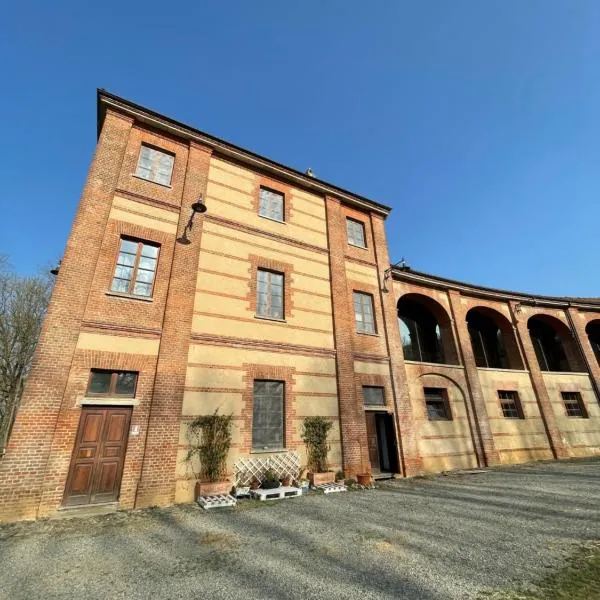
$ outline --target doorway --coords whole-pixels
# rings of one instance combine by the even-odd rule
[[[82,407],[79,425],[63,500],[63,506],[70,506],[113,502],[118,499],[125,456],[131,415],[131,407],[93,407]]]
[[[397,456],[396,440],[392,415],[386,412],[369,411],[365,413],[366,417],[367,432],[369,455],[372,473],[376,476],[383,474],[391,474],[399,472]]]

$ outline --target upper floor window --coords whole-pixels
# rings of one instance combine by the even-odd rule
[[[521,403],[517,391],[507,391],[499,390],[498,393],[504,418],[524,419]]]
[[[285,444],[284,439],[284,382],[267,380],[255,380],[253,386],[252,434],[252,450],[274,450],[283,448]]]
[[[438,420],[452,420],[452,417],[446,390],[442,388],[424,388],[425,401],[428,419],[431,421]]]
[[[146,297],[152,297],[159,247],[151,244],[121,238],[121,243],[111,287],[111,291]]]
[[[284,274],[263,269],[257,269],[257,315],[263,317],[282,319],[284,318]]]
[[[571,417],[588,418],[588,415],[580,393],[578,392],[561,392],[562,398],[564,403],[567,416]]]
[[[372,334],[376,333],[373,305],[373,298],[371,294],[357,292],[353,292],[353,298],[355,317],[357,332],[362,333],[367,333]]]
[[[87,391],[87,396],[110,397],[118,396],[129,397],[134,397],[136,391],[138,372],[99,370],[91,370]]]
[[[261,186],[259,194],[259,204],[258,215],[274,220],[284,222],[284,195],[278,192],[262,187]]]
[[[355,220],[351,218],[347,218],[347,233],[348,243],[355,246],[366,248],[365,233],[365,228],[363,223],[359,221]]]
[[[363,386],[363,397],[365,406],[385,406],[384,388],[379,386]]]
[[[172,175],[174,160],[174,155],[147,145],[142,144],[140,152],[135,176],[167,186],[171,184]]]

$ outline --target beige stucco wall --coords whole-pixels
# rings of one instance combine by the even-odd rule
[[[292,394],[291,420],[286,422],[291,428],[291,446],[287,449],[298,451],[301,457],[301,464],[306,465],[306,454],[301,439],[302,422],[305,417],[317,415],[331,418],[335,421],[329,437],[330,446],[329,461],[332,468],[337,469],[341,464],[341,452],[335,360],[332,356],[312,356],[300,353],[281,353],[257,349],[196,343],[192,343],[190,347],[182,413],[177,471],[176,502],[188,502],[193,500],[194,482],[199,465],[185,461],[188,449],[187,424],[197,415],[213,413],[217,409],[220,413],[233,415],[232,447],[228,460],[228,471],[233,472],[235,461],[242,456],[251,456],[250,407],[245,406],[244,395],[245,384],[244,377],[246,365],[257,365],[276,368],[283,367],[295,369],[292,379],[292,389],[286,389],[286,395]]]
[[[495,446],[498,451],[501,462],[507,464],[552,458],[552,453],[528,371],[500,370],[478,368],[478,374],[486,404],[487,411]],[[525,419],[504,418],[497,390],[510,391],[516,391],[520,399]]]
[[[465,403],[466,383],[462,367],[406,362],[406,370],[417,435],[419,454],[422,459],[424,472],[437,472],[465,468],[473,468],[477,466]],[[428,421],[423,388],[425,387],[446,388],[453,417],[451,421]]]
[[[330,296],[329,265],[326,255],[247,232],[234,230],[227,226],[207,221],[204,225],[194,311],[193,332],[214,335],[333,349],[333,322]],[[284,323],[256,318],[249,299],[252,271],[250,256],[252,255],[292,265],[293,273],[284,284],[291,290],[291,312]]]
[[[175,212],[153,206],[116,195],[113,199],[112,206],[110,211],[109,218],[130,223],[157,230],[175,235],[179,218],[179,214]]]
[[[600,407],[594,393],[590,379],[587,374],[575,373],[543,373],[543,377],[557,421],[557,425],[561,433],[562,440],[571,456],[583,456],[593,454],[600,454]],[[565,407],[561,395],[562,391],[580,392],[588,414],[589,418],[566,417]]]
[[[285,217],[285,223],[280,223],[258,216],[254,203],[260,183],[260,178],[254,172],[214,157],[211,160],[207,190],[207,201],[210,211],[225,218],[278,235],[284,236],[321,247],[327,248],[326,221],[324,199],[307,192],[291,188],[291,210]]]

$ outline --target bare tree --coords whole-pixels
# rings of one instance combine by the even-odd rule
[[[49,302],[52,286],[50,279],[46,276],[19,277],[10,271],[6,257],[0,255],[0,457],[4,452],[20,400],[25,382],[31,368],[34,352]]]

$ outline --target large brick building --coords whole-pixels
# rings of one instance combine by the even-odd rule
[[[475,286],[411,271],[405,267],[390,267],[384,225],[389,208],[235,146],[101,90],[98,94],[98,144],[64,255],[34,363],[5,457],[0,462],[0,519],[36,518],[73,506],[116,502],[123,508],[192,501],[195,480],[187,456],[187,424],[197,415],[219,411],[234,414],[234,437],[230,465],[240,457],[262,453],[303,452],[300,431],[303,417],[319,414],[332,420],[330,467],[347,472],[393,473],[408,476],[426,472],[600,453],[600,300],[539,297]]]

